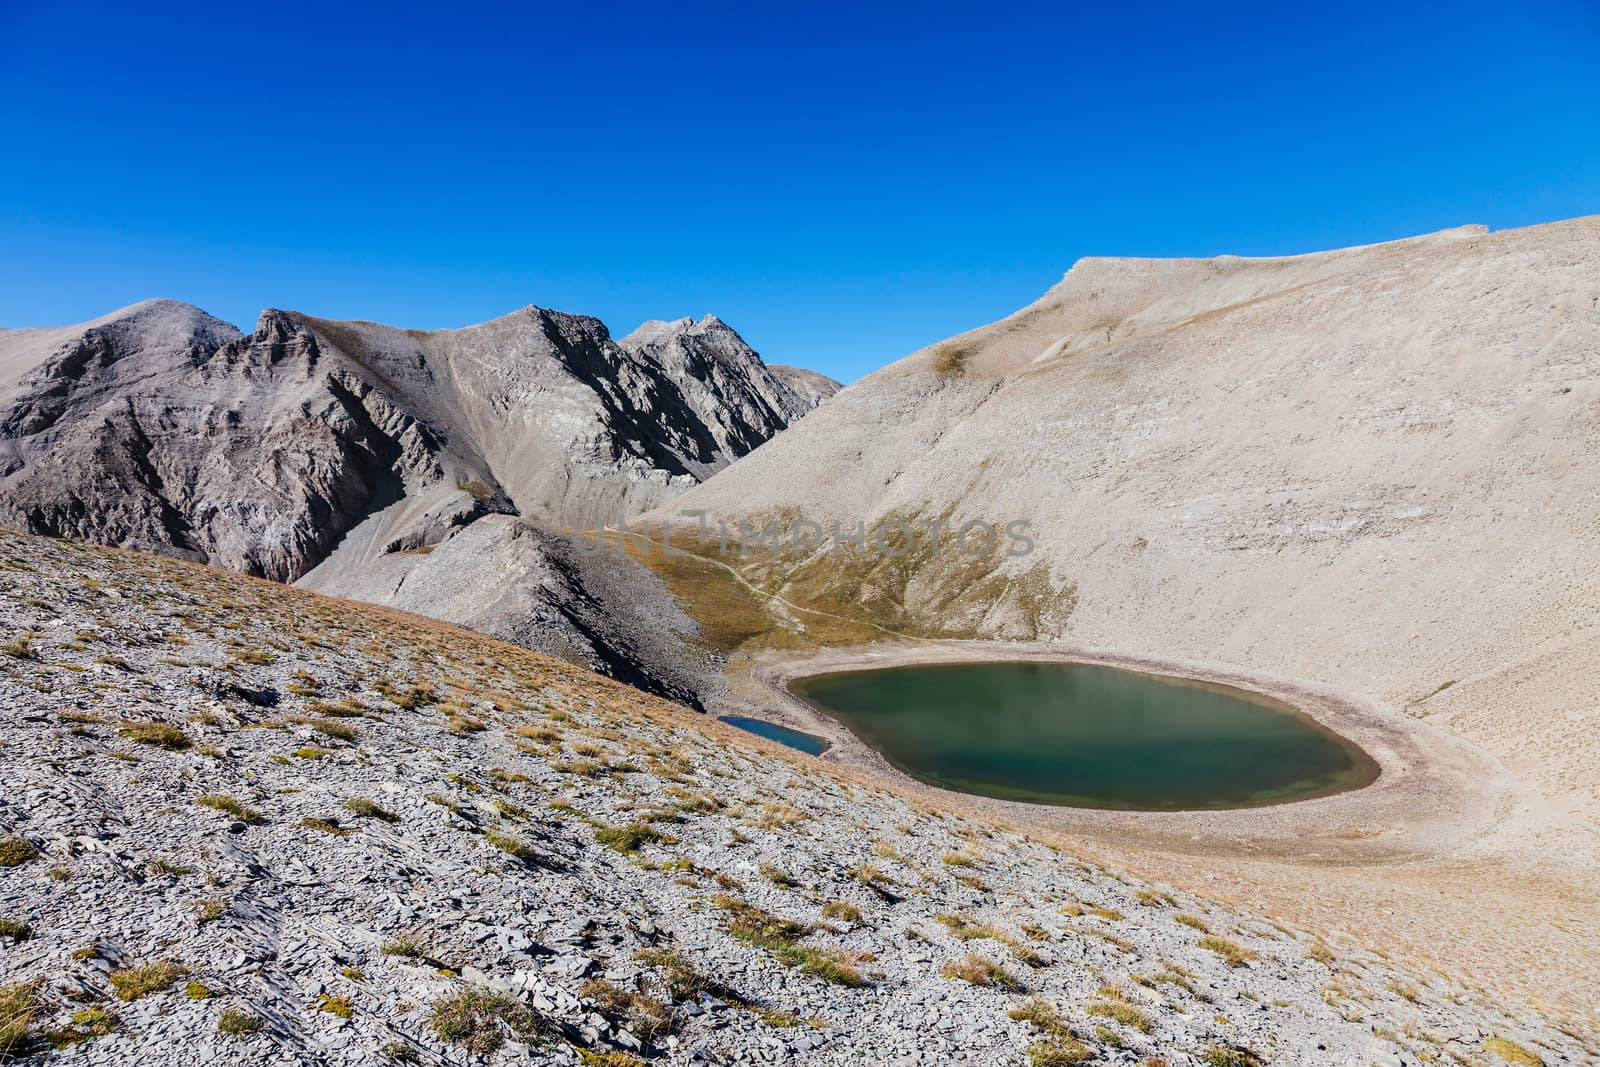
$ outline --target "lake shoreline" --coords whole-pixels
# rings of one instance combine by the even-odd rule
[[[1150,672],[1070,660],[1032,658],[1028,659],[954,659],[933,663],[897,664],[866,669],[808,673],[789,679],[784,687],[788,694],[817,714],[842,724],[856,740],[874,751],[899,772],[926,785],[968,795],[1020,803],[1085,810],[1119,811],[1133,814],[1163,812],[1173,813],[1253,809],[1337,795],[1370,786],[1381,774],[1382,766],[1357,743],[1291,702],[1243,687],[1169,673]],[[1219,696],[1290,719],[1343,752],[1350,761],[1349,770],[1313,789],[1303,789],[1290,796],[1277,795],[1258,800],[1180,805],[1097,802],[1089,795],[1028,796],[1028,788],[1007,789],[1007,783],[990,782],[987,788],[965,788],[940,781],[936,775],[920,773],[850,724],[850,716],[830,707],[807,690],[831,681],[929,670],[1015,666],[1024,664],[1044,668],[1082,668],[1092,671],[1105,671],[1157,684],[1164,689],[1188,689]]]
[[[1169,661],[1093,648],[985,641],[896,641],[807,651],[771,650],[740,658],[728,670],[729,691],[713,713],[752,715],[827,739],[831,748],[819,758],[931,808],[1018,828],[1074,853],[1238,905],[1247,904],[1291,922],[1459,974],[1511,995],[1549,1002],[1554,972],[1563,975],[1561,1003],[1595,1009],[1581,991],[1600,983],[1600,928],[1560,923],[1559,915],[1600,915],[1594,842],[1575,831],[1563,831],[1563,844],[1526,830],[1545,821],[1549,803],[1489,754],[1426,719],[1407,716],[1400,708],[1312,683],[1269,677],[1219,665]],[[1061,807],[996,799],[939,789],[900,772],[836,720],[813,709],[787,690],[790,682],[806,675],[903,665],[1021,660],[1086,663],[1234,687],[1290,704],[1363,748],[1380,766],[1379,778],[1360,790],[1254,808],[1181,812],[1140,812]]]
[[[1009,819],[1022,814],[1072,826],[1077,831],[1165,851],[1297,855],[1325,862],[1392,862],[1445,850],[1474,837],[1499,805],[1501,781],[1488,759],[1436,728],[1384,707],[1302,684],[1229,670],[1091,650],[1015,643],[951,641],[934,644],[898,642],[757,656],[749,661],[746,674],[761,696],[762,718],[830,741],[825,759],[886,775],[904,786],[937,793],[946,804],[1000,805]],[[1097,665],[1236,690],[1295,710],[1358,747],[1380,767],[1376,779],[1360,789],[1251,808],[1167,812],[1077,808],[977,796],[928,785],[900,771],[836,719],[814,708],[790,690],[791,683],[812,675],[902,666],[1009,661]],[[1391,830],[1376,837],[1367,834],[1375,824]]]

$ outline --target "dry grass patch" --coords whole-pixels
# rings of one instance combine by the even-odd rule
[[[935,921],[948,928],[955,937],[960,940],[990,939],[1003,940],[1002,933],[997,928],[971,920],[964,915],[948,914],[936,915]]]
[[[192,743],[182,729],[169,723],[152,721],[150,722],[131,722],[122,724],[119,728],[120,735],[135,742],[160,748],[170,751],[179,751],[188,749]]]
[[[503,1045],[508,1034],[531,1044],[536,1043],[546,1028],[543,1019],[514,997],[481,989],[468,989],[438,1001],[432,1007],[429,1020],[433,1031],[441,1040],[462,1046],[474,1054],[487,1057]]]
[[[1094,1052],[1082,1042],[1072,1037],[1045,1038],[1030,1044],[1025,1052],[1030,1067],[1071,1067],[1088,1062],[1094,1058]]]
[[[724,806],[721,800],[709,794],[694,792],[678,785],[667,790],[667,795],[673,809],[683,814],[709,814],[719,810]]]
[[[393,704],[404,710],[416,710],[436,702],[437,697],[433,685],[423,682],[407,688],[401,688],[384,679],[374,685],[375,689]]]
[[[1107,1018],[1120,1024],[1147,1034],[1153,1030],[1154,1024],[1148,1014],[1128,1000],[1120,990],[1103,987],[1097,994],[1098,999],[1091,1003],[1086,1010],[1091,1015]]]
[[[1245,967],[1251,959],[1255,958],[1254,952],[1225,937],[1209,935],[1198,940],[1199,947],[1213,952],[1222,957],[1233,968]]]
[[[0,867],[16,867],[34,860],[39,854],[38,848],[28,839],[17,835],[0,839]]]
[[[367,713],[367,708],[357,700],[347,699],[337,703],[315,702],[306,705],[305,710],[310,715],[328,718],[351,718],[364,717]],[[294,687],[288,687],[293,691]]]
[[[647,1062],[634,1054],[617,1050],[598,1051],[587,1049],[578,1049],[580,1067],[647,1067]]]
[[[760,807],[760,813],[756,819],[756,824],[759,828],[769,830],[790,828],[812,817],[788,803],[763,803]]]
[[[343,1019],[351,1019],[354,1015],[354,1004],[348,996],[323,994],[319,996],[316,1007],[318,1011],[334,1015]]]
[[[958,340],[949,340],[934,346],[931,351],[929,363],[935,374],[942,378],[956,377],[964,373],[966,360],[976,351],[966,343]]]
[[[761,600],[724,568],[712,560],[695,555],[667,555],[653,538],[647,551],[642,553],[630,543],[629,550],[661,578],[684,605],[686,611],[699,625],[699,631],[692,640],[716,652],[731,653],[748,641],[767,633],[778,625]],[[682,536],[688,538],[683,547],[693,548],[693,533],[675,530],[672,535],[675,551]]]
[[[344,802],[343,808],[351,813],[361,817],[374,818],[387,823],[394,823],[399,821],[400,817],[395,813],[383,808],[375,802],[364,798],[350,798]]]
[[[674,1000],[683,1001],[692,999],[712,987],[713,983],[696,969],[681,953],[670,949],[646,949],[638,952],[635,958],[646,965],[660,968],[664,973],[667,990]]]
[[[790,889],[798,887],[799,883],[783,867],[762,860],[758,865],[758,871],[767,881],[780,888]]]
[[[977,986],[1001,988],[1006,991],[1019,993],[1025,991],[1022,983],[1000,966],[985,958],[974,954],[970,954],[960,959],[946,962],[940,972],[943,977],[962,980]]]
[[[595,1002],[597,1010],[608,1019],[625,1025],[643,1041],[650,1042],[671,1031],[674,1025],[673,1015],[662,1002],[641,992],[625,990],[603,979],[590,979],[579,990],[579,995]]]
[[[108,977],[118,998],[125,1001],[134,1001],[166,990],[188,974],[187,967],[174,961],[159,961],[147,965],[113,970]]]
[[[1416,1004],[1420,1003],[1420,995],[1418,991],[1397,981],[1390,981],[1385,985],[1388,990],[1409,1003]]]
[[[506,854],[525,863],[536,866],[542,858],[533,846],[518,836],[495,830],[484,831],[483,838],[486,843]]]
[[[1028,1023],[1040,1039],[1030,1044],[1026,1051],[1030,1067],[1074,1067],[1093,1058],[1093,1050],[1078,1038],[1053,1005],[1039,997],[1032,997],[1008,1013],[1011,1019]]]
[[[33,1026],[43,1009],[38,994],[40,981],[24,981],[0,987],[0,1060],[9,1061],[13,1053],[19,1052],[28,1040]]]
[[[236,1008],[231,1008],[224,1011],[219,1020],[217,1028],[218,1032],[235,1037],[246,1037],[257,1033],[262,1030],[264,1025],[262,1020]]]
[[[117,1021],[115,1014],[106,1009],[92,1007],[79,1010],[73,1014],[71,1024],[48,1035],[51,1044],[57,1049],[63,1049],[83,1043],[95,1037],[104,1036],[113,1030]]]
[[[839,920],[852,923],[859,923],[863,917],[859,909],[853,905],[843,901],[833,901],[826,904],[822,909],[822,915],[826,918]]]
[[[1163,970],[1148,981],[1154,984],[1168,984],[1181,989],[1202,1002],[1209,1002],[1211,998],[1200,990],[1194,983],[1194,975],[1190,972],[1184,970],[1169,963],[1163,965]]]
[[[422,957],[424,953],[421,943],[416,937],[408,935],[402,935],[384,942],[380,950],[381,954],[387,956],[416,959]]]
[[[595,831],[595,841],[619,853],[630,854],[638,852],[644,845],[658,843],[663,840],[663,835],[651,826],[637,821],[620,827],[604,827]]]
[[[348,743],[354,741],[358,735],[358,728],[336,719],[324,719],[313,722],[311,726],[314,731],[328,738]]]
[[[803,924],[773,915],[748,902],[720,893],[713,902],[730,915],[725,930],[736,939],[764,950],[784,965],[834,984],[850,987],[864,985],[864,979],[851,961],[839,950],[823,949],[799,943],[813,931]]]
[[[38,659],[37,653],[33,650],[29,638],[22,637],[0,645],[0,652],[18,659]]]
[[[222,794],[207,794],[196,797],[195,803],[233,816],[236,820],[247,823],[259,822],[262,818],[261,813],[230,796]]]
[[[1508,1039],[1497,1035],[1490,1038],[1484,1044],[1484,1049],[1514,1067],[1545,1067],[1545,1060],[1530,1050]]]

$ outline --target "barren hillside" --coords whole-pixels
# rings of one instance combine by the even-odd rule
[[[702,508],[716,517],[878,521],[1029,522],[1034,553],[973,563],[950,550],[887,562],[842,552],[745,567],[767,594],[915,633],[1007,638],[1212,665],[1321,684],[1435,720],[1486,748],[1593,832],[1600,805],[1600,531],[1600,218],[1501,232],[1466,228],[1388,244],[1280,259],[1082,260],[1040,300],[1004,320],[921,351],[858,382],[805,421],[659,513]]]

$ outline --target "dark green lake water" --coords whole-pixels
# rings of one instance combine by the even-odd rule
[[[953,790],[1020,801],[1111,809],[1182,810],[1248,807],[1324,795],[1365,785],[1377,776],[1377,765],[1358,747],[1295,711],[1241,691],[1096,666],[1021,662],[917,666],[821,675],[798,680],[791,688],[798,696],[837,719],[898,768],[921,781]]]

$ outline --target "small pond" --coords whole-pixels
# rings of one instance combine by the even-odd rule
[[[829,743],[823,738],[759,719],[741,716],[722,716],[718,720],[811,755],[818,755],[827,749]]]

